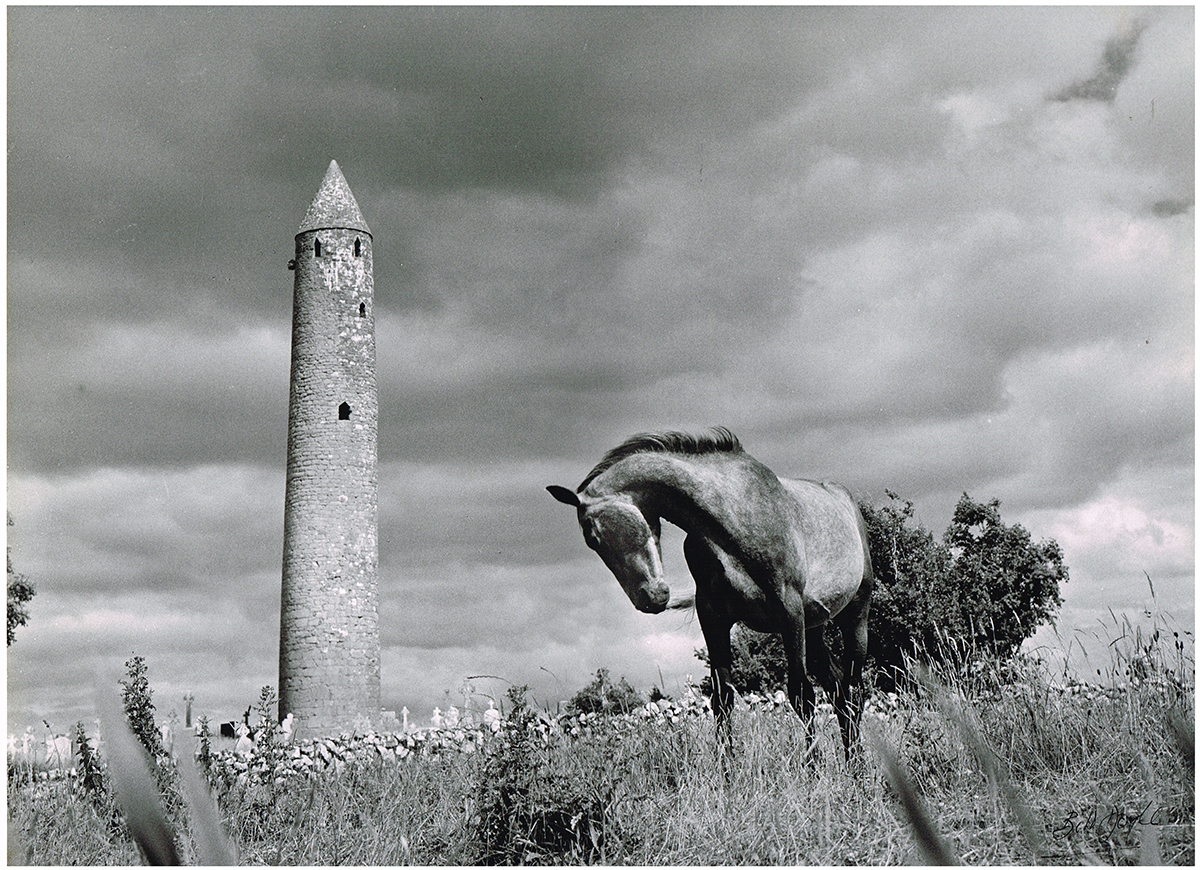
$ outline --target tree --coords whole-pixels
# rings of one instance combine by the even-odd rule
[[[868,656],[882,685],[888,689],[904,671],[904,656],[915,652],[917,647],[927,648],[935,645],[936,633],[931,592],[950,571],[950,553],[921,525],[909,525],[915,514],[914,504],[885,489],[889,501],[878,508],[868,502],[858,502],[866,525],[875,583],[871,604],[868,632],[869,646]]]
[[[868,536],[877,580],[869,627],[871,657],[885,676],[898,674],[903,669],[903,652],[939,662],[952,655],[962,659],[988,655],[1001,660],[1010,659],[1039,626],[1051,620],[1062,602],[1058,586],[1069,578],[1060,547],[1052,540],[1034,544],[1028,531],[1018,524],[1007,526],[1001,521],[999,499],[980,504],[963,493],[940,543],[924,527],[907,525],[914,513],[911,501],[898,508],[899,497],[887,491],[890,503],[879,509],[860,503],[868,528]]]
[[[1000,519],[998,499],[985,503],[974,502],[965,492],[957,504],[950,527],[946,531],[944,541],[954,556],[947,586],[958,594],[958,606],[949,611],[956,621],[954,625],[955,634],[1003,659],[1013,656],[1025,640],[1033,635],[1039,625],[1051,620],[1062,601],[1058,588],[1069,579],[1059,544],[1052,540],[1034,544],[1028,531],[1019,525],[1005,526]]]
[[[11,646],[15,641],[15,632],[17,627],[26,625],[28,618],[28,603],[36,593],[34,585],[23,575],[14,570],[11,558],[11,547],[7,547],[8,600],[7,615],[7,646]],[[7,515],[7,523],[10,527],[14,525],[11,515]]]

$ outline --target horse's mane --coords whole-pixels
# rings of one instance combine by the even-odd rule
[[[723,427],[714,427],[708,434],[694,435],[680,432],[644,433],[635,435],[609,451],[588,474],[577,488],[577,492],[582,492],[594,479],[616,463],[632,455],[648,452],[671,453],[694,455],[718,452],[741,453],[743,449],[737,437],[729,430]]]

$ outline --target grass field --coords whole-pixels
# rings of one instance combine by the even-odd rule
[[[514,694],[499,732],[460,729],[415,737],[365,736],[303,748],[276,747],[245,760],[215,745],[207,766],[212,796],[190,797],[169,763],[158,776],[180,856],[189,863],[212,861],[212,835],[228,837],[239,864],[363,864],[595,863],[653,865],[926,863],[947,855],[965,864],[1195,864],[1194,665],[1183,641],[1156,621],[1153,634],[1122,625],[1100,685],[1067,685],[1036,663],[943,665],[894,696],[876,694],[865,717],[862,752],[848,765],[842,757],[836,725],[826,706],[814,726],[817,750],[805,757],[800,722],[791,710],[768,699],[739,699],[734,718],[735,754],[725,768],[716,754],[713,721],[700,699],[666,702],[622,716],[554,717]],[[142,860],[109,788],[100,793],[77,776],[45,781],[10,767],[8,788],[9,864],[124,864]],[[221,822],[205,822],[204,802]]]

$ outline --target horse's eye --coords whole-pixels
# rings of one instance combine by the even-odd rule
[[[589,523],[583,526],[583,535],[585,539],[585,543],[592,549],[597,549],[599,545],[600,541],[599,537],[593,525]]]

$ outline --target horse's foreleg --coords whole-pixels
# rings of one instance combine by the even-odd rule
[[[731,625],[715,618],[706,619],[701,614],[700,621],[708,649],[710,672],[713,688],[712,702],[717,734],[718,744],[732,751],[731,714],[734,702],[734,689],[731,672],[732,666],[732,653],[730,637]]]
[[[707,540],[690,534],[684,541],[684,554],[690,570],[697,583],[696,611],[707,646],[713,690],[712,703],[716,727],[718,746],[723,752],[732,753],[731,713],[734,701],[734,688],[732,678],[732,652],[730,636],[733,620],[727,610],[718,604],[721,599],[718,589],[728,586],[720,556]]]

